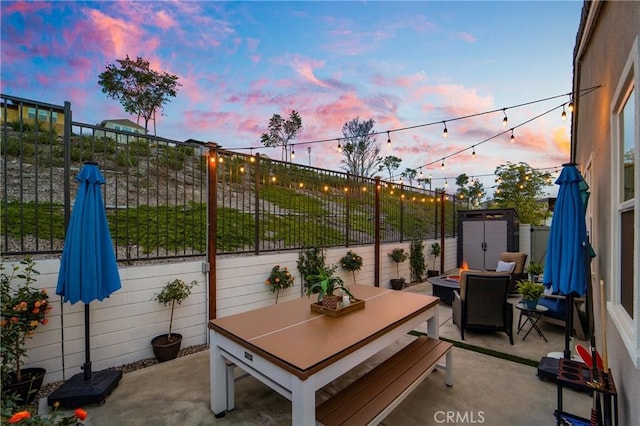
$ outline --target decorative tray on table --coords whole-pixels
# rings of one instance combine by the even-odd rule
[[[445,279],[448,281],[456,282],[460,282],[461,278],[461,276],[459,275],[450,275],[452,276],[447,276]]]
[[[365,304],[365,300],[356,299],[352,299],[349,305],[344,306],[340,303],[336,309],[332,309],[324,307],[321,303],[311,303],[311,311],[314,312],[325,314],[332,317],[338,317],[350,312],[364,308]]]

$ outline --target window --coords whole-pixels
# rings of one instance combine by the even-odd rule
[[[43,122],[48,122],[51,117],[51,121],[54,125],[57,121],[57,112],[50,112],[46,110],[42,109],[37,110],[38,121]],[[28,110],[28,118],[35,121],[36,119],[36,108],[31,108],[31,106]]]
[[[638,116],[640,109],[640,57],[639,38],[636,38],[633,48],[618,82],[611,106],[612,157],[611,161],[612,185],[611,279],[612,287],[612,298],[609,312],[636,366],[640,366],[640,273],[638,266],[640,239],[640,199],[639,186],[640,168],[637,161],[640,151],[640,120]]]

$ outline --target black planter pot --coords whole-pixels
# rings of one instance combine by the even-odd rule
[[[151,342],[154,353],[159,362],[163,362],[174,359],[176,358],[181,347],[182,335],[175,333],[171,333],[171,340],[168,339],[168,334],[156,336]]]
[[[5,384],[3,383],[2,393],[4,394],[15,393],[18,397],[18,402],[24,405],[31,404],[42,385],[46,370],[42,368],[26,368],[21,370],[21,382],[16,382],[14,373],[9,373],[9,383]]]
[[[427,277],[434,277],[440,275],[440,271],[438,270],[427,270]]]
[[[403,278],[399,278],[395,279],[391,279],[390,281],[391,287],[395,290],[402,290],[404,286],[405,282],[405,279]]]

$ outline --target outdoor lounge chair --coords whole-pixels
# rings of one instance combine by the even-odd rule
[[[511,276],[507,274],[483,273],[463,271],[461,275],[460,291],[454,291],[453,310],[453,321],[459,327],[462,341],[465,329],[477,329],[489,331],[504,331],[509,337],[510,342],[513,346],[513,307],[507,300],[509,283]]]
[[[549,294],[539,298],[538,304],[546,307],[549,309],[542,314],[542,320],[554,324],[561,326],[566,326],[566,313],[567,305],[565,296]],[[587,340],[587,326],[586,312],[582,310],[584,303],[584,298],[579,298],[574,298],[573,321],[573,335],[580,340]],[[519,321],[519,325],[522,316],[522,312]]]
[[[528,255],[522,252],[501,252],[499,259],[502,262],[511,262],[515,263],[513,270],[512,269],[511,274],[508,291],[510,293],[515,293],[517,281],[524,279],[527,279],[527,274],[524,269],[525,265]]]

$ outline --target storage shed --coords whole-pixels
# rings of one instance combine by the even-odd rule
[[[511,208],[504,209],[468,210],[458,210],[458,227],[459,233],[457,243],[457,262],[459,267],[465,261],[470,269],[496,269],[500,253],[507,251],[512,252],[519,251],[519,217],[515,209]]]

